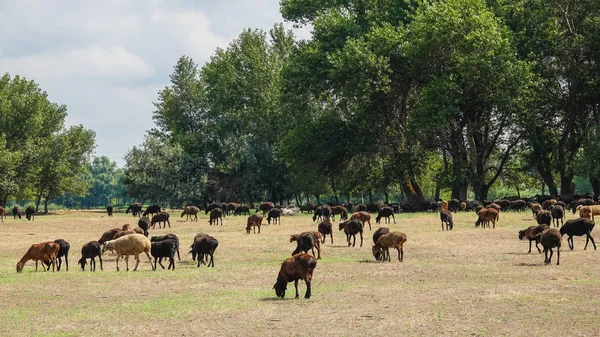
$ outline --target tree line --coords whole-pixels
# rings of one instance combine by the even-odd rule
[[[388,202],[390,194],[400,195],[406,203],[419,202],[448,190],[451,197],[465,201],[470,191],[475,199],[486,200],[493,186],[510,185],[517,191],[546,190],[552,195],[576,193],[575,177],[588,179],[594,193],[600,193],[600,48],[600,3],[595,1],[523,0],[403,0],[281,0],[281,13],[287,21],[312,27],[311,39],[298,41],[278,23],[268,32],[247,28],[225,48],[219,49],[201,68],[187,55],[176,62],[170,84],[158,94],[153,117],[157,127],[149,131],[145,142],[127,153],[124,182],[131,197],[174,205],[213,201],[302,200],[327,195],[337,203],[354,198],[381,193]]]

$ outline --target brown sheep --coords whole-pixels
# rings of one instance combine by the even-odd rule
[[[539,234],[550,227],[549,226],[545,224],[540,225],[536,226],[531,226],[526,229],[519,231],[519,239],[522,240],[526,237],[529,241],[529,249],[528,254],[531,253],[531,245],[532,241],[536,241],[536,249],[537,247],[539,253],[541,253],[541,251],[538,245],[540,241],[536,240],[539,239],[538,234]]]
[[[363,211],[360,211],[353,213],[350,218],[350,220],[355,220],[357,219],[362,221],[364,225],[365,224],[368,224],[369,226],[369,230],[371,230],[371,225],[370,223],[371,217],[370,213]]]
[[[198,217],[197,215],[200,211],[200,209],[198,207],[194,206],[186,206],[181,214],[181,217],[182,219],[185,214],[186,216],[186,221],[187,221],[191,218],[189,217],[193,217],[192,220],[194,221],[198,221]]]
[[[493,208],[483,208],[478,214],[478,220],[476,221],[475,226],[483,225],[482,226],[482,228],[485,228],[487,223],[487,227],[489,228],[489,222],[491,221],[493,225],[493,228],[495,228],[495,222],[499,220],[499,211]]]
[[[448,201],[442,201],[440,205],[440,210],[448,210]]]
[[[231,202],[227,204],[226,213],[228,215],[230,215],[230,213],[234,213],[232,214],[235,215],[235,210],[241,205],[237,203],[235,203]]]
[[[249,234],[252,227],[254,227],[254,233],[256,233],[256,227],[258,227],[258,234],[260,234],[260,229],[262,222],[264,218],[261,214],[256,213],[248,217],[246,230],[248,235]]]
[[[115,234],[112,239],[113,240],[114,240],[127,235],[135,234],[137,233],[133,230],[129,229],[125,230],[121,230],[115,233]],[[142,232],[141,234],[143,234]]]
[[[488,205],[484,208],[490,209],[491,208],[497,210],[499,212],[501,211],[502,207],[499,205],[495,203],[492,203]]]
[[[576,208],[580,211],[579,212],[580,218],[584,218],[593,219],[592,212],[592,208],[589,206],[583,206],[581,205]]]
[[[276,206],[271,202],[265,202],[261,203],[255,213],[257,213],[260,211],[262,211],[262,215],[265,216],[269,210],[273,209]]]
[[[600,215],[600,205],[594,205],[590,206],[587,206],[591,208],[591,212],[592,220],[596,221],[595,220],[595,215]]]
[[[552,219],[553,225],[554,223],[556,227],[559,227],[559,219],[562,226],[564,223],[563,219],[565,215],[565,211],[563,207],[559,205],[554,205],[550,208],[551,210]]]
[[[169,228],[171,228],[170,222],[169,220],[170,214],[167,212],[162,211],[151,217],[151,225],[154,230],[156,223],[158,223],[160,229],[161,227],[161,223],[163,224],[163,228],[167,228],[166,227],[168,223]]]
[[[298,280],[303,279],[307,287],[305,295],[307,299],[311,297],[311,283],[317,263],[317,260],[309,254],[301,253],[303,254],[298,254],[284,260],[278,274],[277,281],[273,287],[275,290],[277,297],[284,299],[287,288],[287,283],[294,281],[296,292],[295,298],[299,298],[298,287]]]
[[[440,215],[442,230],[444,230],[444,222],[446,225],[446,230],[450,230],[453,229],[453,220],[452,213],[446,210],[443,210],[439,212]]]
[[[391,216],[394,222],[394,224],[396,224],[394,214],[393,208],[385,206],[387,207],[384,207],[380,208],[378,214],[376,218],[376,223],[379,224],[382,217],[385,218],[385,223],[391,223],[389,219],[390,215]]]
[[[466,211],[467,204],[465,203],[467,202],[461,202],[460,205],[461,212],[462,210],[463,212]]]
[[[537,214],[542,210],[542,206],[538,203],[531,203],[530,205],[531,211],[532,209],[533,218],[537,218]]]
[[[27,220],[32,221],[34,220],[35,216],[36,210],[34,206],[30,206],[26,208],[25,212]]]
[[[310,231],[312,232],[305,232],[298,234],[294,234],[290,235],[290,242],[297,241],[297,247],[291,255],[295,255],[303,251],[307,254],[309,249],[312,250],[313,256],[315,256],[314,252],[314,248],[318,249],[317,250],[317,259],[321,259],[321,245],[322,236],[320,232]],[[307,237],[310,236],[310,239]]]
[[[212,225],[214,221],[215,225],[218,225],[220,218],[221,225],[223,225],[223,211],[221,208],[217,207],[218,208],[214,208],[210,211],[209,224]]]
[[[538,224],[546,224],[549,226],[551,226],[552,222],[552,216],[550,212],[546,210],[543,210],[538,213],[536,220]]]
[[[333,244],[333,227],[332,223],[328,220],[324,220],[318,224],[318,230],[322,235],[322,242],[325,243],[326,237],[326,236],[330,234],[331,244]]]
[[[116,233],[122,230],[122,228],[113,228],[108,231],[104,232],[101,237],[98,241],[99,244],[101,245],[105,242],[112,240],[113,240],[114,237]]]
[[[557,265],[559,265],[560,259],[560,251],[562,236],[558,229],[550,228],[537,235],[540,237],[539,240],[543,246],[545,255],[545,259],[544,264],[550,264],[553,253],[552,249],[557,247]],[[548,257],[548,251],[551,252]]]
[[[52,265],[52,271],[55,272],[56,263],[56,259],[60,248],[59,244],[51,241],[48,241],[37,244],[33,244],[18,263],[17,262],[16,268],[18,273],[21,273],[23,269],[25,263],[30,260],[34,260],[36,263],[36,272],[38,269],[38,261],[42,262],[41,264],[44,270],[47,271],[44,265],[43,261],[50,260]],[[48,266],[48,271],[50,268]]]
[[[341,206],[334,206],[332,207],[331,208],[331,216],[334,221],[335,221],[335,215],[340,215],[340,220],[347,220],[348,218],[348,211],[345,207]]]
[[[401,263],[403,260],[403,245],[407,240],[406,234],[399,232],[389,232],[391,233],[381,235],[378,239],[376,243],[372,248],[373,253],[376,259],[379,260],[383,250],[387,256],[388,261],[391,262],[391,259],[389,253],[389,248],[393,248],[397,249],[398,253],[398,259]]]

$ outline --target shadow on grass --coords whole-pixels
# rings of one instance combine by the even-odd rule
[[[527,267],[543,267],[544,265],[545,264],[537,263],[526,263],[523,262],[515,264],[516,266]]]
[[[361,263],[381,263],[381,261],[371,260],[362,260],[357,262]]]
[[[286,297],[283,299],[276,297],[268,297],[260,298],[259,301],[264,302],[271,302],[288,301],[293,301],[303,299],[303,298],[302,294],[299,299],[294,298],[294,295],[291,296],[293,297]]]

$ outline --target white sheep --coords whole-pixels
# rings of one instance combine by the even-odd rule
[[[139,258],[139,254],[144,253],[146,254],[148,258],[153,270],[155,270],[155,266],[153,264],[149,253],[151,248],[151,243],[148,238],[141,234],[132,234],[121,237],[117,239],[108,241],[103,244],[102,253],[106,251],[112,250],[116,251],[117,255],[116,263],[117,265],[117,271],[119,271],[119,265],[118,263],[121,256],[125,256],[127,272],[129,270],[128,265],[128,259],[129,255],[134,255],[136,260],[136,264],[133,271],[136,271],[140,261]]]

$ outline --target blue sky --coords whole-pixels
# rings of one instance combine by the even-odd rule
[[[122,166],[124,162],[122,158],[128,149],[142,142],[145,132],[153,126],[151,115],[158,91],[168,84],[168,77],[177,59],[184,54],[190,56],[199,64],[204,64],[218,47],[224,47],[246,27],[269,30],[274,23],[283,21],[279,12],[279,0],[163,1],[154,0],[26,1],[0,0],[0,72],[24,76],[37,82],[53,102],[68,105],[68,124],[81,124],[97,133],[96,155],[106,155]],[[308,37],[307,31],[298,31],[300,37]]]

